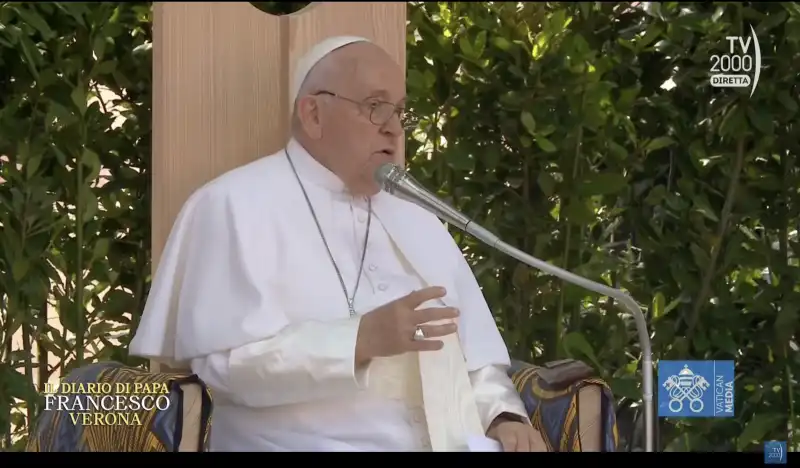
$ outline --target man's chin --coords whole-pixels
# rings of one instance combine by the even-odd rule
[[[349,188],[350,194],[355,197],[372,197],[376,195],[381,192],[381,188],[376,182],[372,181],[368,183],[364,183]]]

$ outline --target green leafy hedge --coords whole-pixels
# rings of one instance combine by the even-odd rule
[[[671,450],[749,449],[767,439],[800,441],[788,428],[797,425],[797,312],[800,307],[800,188],[797,65],[800,61],[800,9],[796,3],[454,3],[408,3],[408,104],[423,120],[407,150],[413,173],[439,194],[511,243],[541,258],[596,280],[627,289],[648,311],[656,359],[736,359],[736,418],[661,422],[661,447]],[[151,12],[149,3],[12,3],[0,3],[0,156],[4,156],[0,173],[0,429],[5,449],[20,449],[28,421],[37,411],[35,388],[51,374],[97,359],[127,360],[126,345],[146,298],[149,281],[149,187],[151,108]],[[592,363],[610,383],[624,408],[639,399],[638,344],[632,320],[609,301],[523,266],[454,232],[475,270],[514,357],[531,361],[570,356]],[[761,46],[763,67],[757,91],[714,89],[707,84],[711,54],[725,52],[728,35],[746,35],[753,24]],[[259,9],[287,14],[305,3],[261,2]]]

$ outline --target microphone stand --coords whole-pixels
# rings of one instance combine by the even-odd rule
[[[410,175],[395,165],[387,164],[376,172],[376,180],[388,193],[418,205],[490,246],[533,268],[543,271],[571,283],[605,296],[612,297],[622,304],[634,318],[638,333],[642,353],[643,395],[645,426],[645,452],[654,452],[655,438],[655,420],[653,401],[653,369],[651,345],[647,324],[643,311],[631,296],[621,290],[605,286],[540,260],[504,242],[498,237],[453,208],[426,190]]]
[[[504,242],[492,233],[481,226],[470,222],[461,229],[492,247],[529,266],[548,273],[568,282],[603,295],[614,298],[625,307],[634,318],[639,338],[642,355],[642,369],[643,397],[645,428],[645,452],[654,452],[655,438],[655,419],[653,403],[653,369],[651,345],[647,324],[643,311],[631,296],[621,290],[608,287],[577,275],[538,259]],[[460,223],[454,223],[457,227],[461,228]]]

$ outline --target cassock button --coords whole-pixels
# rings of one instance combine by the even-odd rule
[[[378,285],[378,289],[381,291],[386,291],[388,289],[388,285],[384,283],[382,283]]]
[[[363,214],[363,213],[358,215],[358,220],[360,223],[364,223],[366,220],[366,215]]]
[[[368,268],[369,270],[373,272],[377,270],[378,267],[374,264],[370,264]]]

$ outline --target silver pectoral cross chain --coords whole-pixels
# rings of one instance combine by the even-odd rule
[[[358,289],[363,271],[370,231],[372,215],[371,199],[367,199],[368,208],[368,214],[362,253],[360,261],[356,283],[351,297],[348,293],[343,277],[333,256],[312,204],[303,184],[296,170],[293,162],[286,148],[285,153],[296,178],[299,184],[318,230],[322,241],[326,249],[332,264],[336,272],[342,289],[348,304],[349,314],[350,317],[356,317],[356,312],[354,306],[354,302]]]

